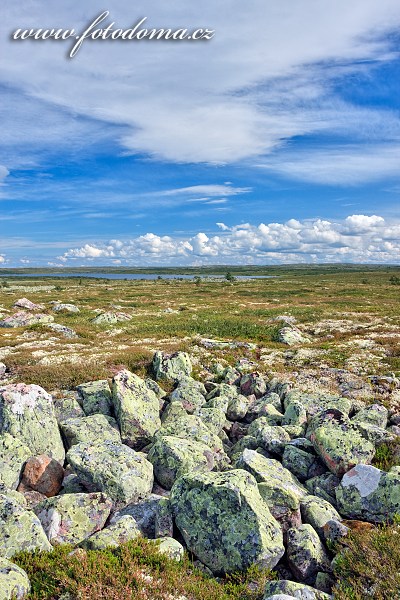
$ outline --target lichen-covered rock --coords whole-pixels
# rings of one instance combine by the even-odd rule
[[[159,508],[159,504],[165,500],[163,496],[153,493],[143,500],[129,504],[121,509],[115,512],[109,523],[111,524],[116,522],[123,516],[128,515],[134,518],[143,536],[147,538],[152,538],[156,537],[156,524]]]
[[[386,428],[388,420],[388,410],[384,406],[377,404],[372,405],[368,406],[361,410],[352,418],[352,422],[362,423],[366,423],[384,429]]]
[[[226,422],[226,418],[225,414],[221,409],[217,408],[202,407],[196,412],[196,416],[198,416],[210,430],[212,432],[216,435],[219,435],[223,428]]]
[[[245,449],[235,466],[251,473],[259,484],[263,484],[262,489],[262,495],[266,500],[269,495],[272,503],[274,500],[277,504],[282,503],[288,506],[293,510],[298,508],[300,499],[307,495],[307,491],[295,477],[276,460],[267,458],[253,450]]]
[[[183,376],[179,381],[177,386],[169,396],[171,403],[178,402],[182,404],[187,413],[192,414],[195,412],[206,403],[206,390],[203,384],[188,376]]]
[[[60,492],[64,475],[64,469],[58,462],[46,455],[38,455],[40,456],[30,457],[25,464],[21,480],[18,491],[23,492],[34,491],[49,497],[54,496]]]
[[[331,600],[332,597],[326,593],[302,583],[298,583],[288,580],[281,580],[277,581],[271,581],[266,584],[264,600],[270,600],[270,597],[276,594],[285,594],[291,596],[297,600]]]
[[[177,402],[167,404],[161,416],[161,420],[162,426],[170,422],[174,423],[176,419],[183,417],[184,418],[188,415],[182,404]]]
[[[240,372],[236,369],[230,366],[227,366],[223,371],[222,375],[224,379],[224,382],[229,385],[237,385],[240,381],[241,376]]]
[[[236,463],[245,449],[256,450],[258,447],[258,443],[255,437],[247,435],[241,438],[228,452],[230,458],[232,463]]]
[[[101,414],[95,414],[85,417],[68,419],[60,423],[60,428],[64,438],[66,448],[68,449],[77,444],[81,443],[92,444],[96,444],[108,441],[117,443],[121,443],[121,438],[116,421],[111,417],[107,417]]]
[[[240,383],[240,390],[242,395],[247,396],[253,395],[257,398],[261,398],[267,391],[267,387],[265,378],[261,376],[258,372],[254,372],[242,376]]]
[[[268,417],[260,417],[251,423],[247,433],[256,437],[258,444],[270,452],[280,455],[282,455],[285,447],[290,441],[290,436],[281,426],[271,426],[268,422]]]
[[[141,536],[141,532],[134,518],[129,515],[125,515],[115,522],[98,532],[93,534],[80,543],[80,546],[88,550],[101,550],[110,547],[117,547],[124,543],[135,539]]]
[[[266,568],[271,568],[277,564],[284,552],[282,533],[278,524],[269,511],[267,506],[260,496],[254,477],[242,470],[234,470],[223,473],[187,474],[176,481],[171,492],[171,504],[176,524],[182,535],[188,548],[208,567],[215,573],[227,573],[245,569],[255,562]]]
[[[53,398],[54,409],[57,421],[59,423],[71,418],[78,418],[86,416],[76,398],[75,392],[64,392],[62,396]]]
[[[18,439],[7,433],[3,433],[0,437],[0,492],[3,493],[9,490],[16,490],[18,486],[23,467],[26,461],[32,454],[31,450],[23,443]]]
[[[381,522],[392,521],[396,515],[400,514],[400,474],[396,470],[387,472],[378,469],[370,465],[359,464],[344,475],[342,480],[336,491],[336,495],[339,511],[346,517],[375,522]]]
[[[223,446],[220,438],[208,428],[199,416],[185,414],[187,415],[177,418],[175,421],[169,420],[163,424],[162,428],[157,432],[156,437],[165,436],[173,436],[185,439],[197,441],[203,443],[215,452],[219,452],[223,453]]]
[[[75,314],[80,312],[79,308],[76,306],[72,304],[64,303],[58,303],[53,306],[53,311],[56,312],[70,313]]]
[[[67,453],[67,460],[84,485],[91,491],[100,491],[106,493],[116,504],[127,504],[147,496],[151,491],[153,483],[153,467],[142,453],[136,452],[127,446],[110,441],[95,445],[82,443],[73,446]]]
[[[110,325],[131,320],[132,318],[131,316],[125,313],[121,312],[113,312],[109,311],[107,312],[101,313],[94,318],[91,322],[97,325]]]
[[[309,495],[300,499],[300,505],[303,522],[311,525],[317,532],[320,537],[324,537],[323,529],[328,521],[333,520],[341,521],[341,517],[334,507],[330,503],[318,497]]]
[[[110,417],[112,413],[112,404],[110,387],[107,380],[98,380],[78,385],[76,389],[81,398],[82,406],[84,412],[87,416],[99,413]]]
[[[286,548],[288,565],[297,580],[304,581],[311,581],[315,578],[318,571],[330,571],[330,560],[324,547],[316,531],[308,524],[304,524],[296,529],[290,529],[287,533],[287,543]]]
[[[78,544],[94,533],[102,529],[110,513],[112,502],[103,493],[90,493],[88,494],[67,494],[50,498],[37,505],[34,510],[41,523],[50,543],[54,545],[65,543]]]
[[[28,447],[33,455],[46,454],[63,464],[65,453],[56,418],[52,398],[44,389],[36,385],[27,385],[19,383],[5,386],[0,388],[0,432],[10,434],[18,439]]]
[[[148,389],[144,381],[136,375],[126,370],[122,370],[113,378],[112,400],[123,443],[135,449],[139,450],[152,441],[153,436],[161,426],[161,422],[159,414],[159,401],[155,393]]]
[[[353,421],[362,436],[376,447],[380,447],[384,444],[389,444],[395,440],[397,436],[392,432],[377,426],[370,423]]]
[[[282,465],[290,471],[302,482],[313,477],[320,475],[326,472],[326,468],[315,455],[289,443],[285,446],[282,459]]]
[[[371,443],[362,437],[355,424],[351,422],[345,414],[338,410],[334,409],[329,409],[315,416],[310,423],[307,432],[307,436],[313,444],[316,451],[331,472],[339,476],[345,473],[358,463],[370,463],[375,453],[375,448]]]
[[[158,503],[156,508],[155,519],[154,534],[155,538],[173,537],[174,529],[173,517],[171,504],[169,498],[162,498]]]
[[[307,423],[307,412],[304,406],[299,400],[294,399],[287,403],[284,415],[282,421],[282,425],[295,425],[305,427]]]
[[[189,355],[184,352],[178,352],[168,355],[158,351],[154,355],[152,364],[155,377],[157,381],[161,380],[178,381],[183,377],[186,376],[190,377],[192,372],[192,366]]]
[[[163,399],[167,395],[166,393],[157,382],[150,378],[146,378],[145,380],[145,384],[148,388],[149,389],[154,392],[159,399],[159,400]]]
[[[154,470],[154,475],[158,482],[169,491],[177,478],[186,473],[195,473],[199,471],[212,471],[216,466],[216,461],[215,456],[211,449],[203,443],[171,436],[159,436],[151,448],[148,455],[148,460],[153,464]]]
[[[325,500],[334,506],[336,506],[336,489],[340,483],[341,479],[332,473],[328,472],[321,475],[316,476],[310,479],[305,482],[305,486],[311,495],[317,496]]]
[[[340,410],[342,412],[346,415],[348,415],[352,409],[353,403],[350,399],[343,397],[326,393],[322,394],[319,394],[304,392],[298,389],[293,389],[288,391],[284,397],[284,406],[285,410],[294,399],[306,408],[307,417],[311,418],[323,411],[330,409]]]
[[[62,335],[66,338],[70,339],[78,337],[77,333],[71,328],[57,323],[47,323],[46,326],[49,329],[57,333]]]
[[[7,317],[0,321],[0,327],[7,328],[12,328],[35,325],[40,324],[46,324],[50,323],[54,321],[54,317],[50,315],[42,314],[35,314],[27,313],[23,311],[20,311]]]
[[[250,423],[259,417],[265,416],[269,417],[274,414],[277,415],[277,413],[282,416],[279,418],[283,420],[282,408],[282,404],[280,396],[274,392],[270,392],[258,399],[255,399],[255,396],[248,398],[251,402],[247,413],[245,418],[246,422]],[[270,409],[275,409],[275,412]]]
[[[302,334],[298,328],[294,326],[287,326],[280,329],[278,333],[278,341],[282,343],[290,346],[299,344],[308,343],[310,342],[310,339]]]
[[[0,558],[0,600],[23,600],[30,590],[30,584],[29,579],[25,571],[5,558]]]
[[[234,398],[229,401],[226,413],[227,418],[232,421],[242,420],[245,417],[250,406],[250,400],[245,395],[239,394]]]
[[[24,550],[28,551],[41,550],[50,551],[51,547],[41,524],[39,520],[33,512],[29,510],[16,499],[14,497],[6,495],[0,495],[0,555],[5,558],[10,558],[17,553]]]
[[[157,546],[159,553],[164,554],[169,558],[173,560],[179,561],[183,558],[184,554],[184,549],[182,545],[178,541],[171,537],[162,537],[153,541]]]

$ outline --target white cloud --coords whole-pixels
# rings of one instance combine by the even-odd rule
[[[227,163],[247,160],[277,152],[291,138],[305,134],[327,133],[352,135],[379,143],[399,136],[400,124],[396,114],[381,110],[363,109],[339,100],[332,90],[333,81],[341,76],[367,70],[374,61],[388,61],[395,57],[388,34],[400,27],[400,5],[398,0],[337,0],[333,3],[311,0],[283,3],[278,0],[229,1],[229,11],[213,0],[194,3],[136,2],[114,1],[110,16],[120,27],[128,27],[140,15],[146,14],[150,26],[203,25],[216,30],[215,38],[210,42],[196,44],[155,42],[142,43],[88,42],[72,61],[65,58],[68,43],[10,41],[9,32],[19,27],[73,26],[79,30],[100,12],[96,1],[53,3],[42,0],[19,0],[4,7],[1,24],[0,51],[4,59],[0,64],[0,82],[18,91],[23,111],[2,126],[4,137],[15,150],[13,139],[17,123],[18,152],[25,154],[30,145],[57,148],[62,143],[91,144],[94,136],[113,135],[128,153],[145,153],[158,158],[179,162]],[[284,154],[268,168],[291,177],[329,183],[339,180],[341,172],[349,183],[381,177],[396,169],[394,156],[381,157],[372,151],[369,158],[361,146],[350,156],[323,156],[313,179],[312,161],[292,159],[286,167]],[[103,123],[115,126],[111,132]],[[6,96],[11,110],[12,100]],[[34,160],[30,148],[28,158]]]
[[[298,180],[326,184],[332,184],[345,186],[358,184],[364,182],[371,182],[381,179],[398,176],[400,169],[400,137],[397,141],[384,144],[369,144],[367,148],[361,144],[343,145],[337,148],[317,147],[316,149],[285,153],[284,158],[277,156],[270,157],[257,165],[269,171]]]
[[[61,258],[65,261],[78,258],[101,259],[110,257],[128,264],[171,264],[256,263],[329,262],[398,263],[400,259],[400,221],[388,221],[377,215],[351,215],[342,221],[333,221],[314,219],[299,221],[293,218],[283,223],[274,223],[254,225],[247,223],[229,227],[222,223],[217,224],[222,231],[221,235],[211,235],[201,232],[191,237],[161,236],[149,233],[130,240],[112,240],[106,245],[86,245],[67,251]]]
[[[4,254],[0,254],[0,264],[5,262],[5,256]]]

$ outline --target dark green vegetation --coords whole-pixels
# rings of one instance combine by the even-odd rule
[[[270,572],[251,569],[245,574],[234,576],[219,582],[194,568],[187,555],[180,564],[160,554],[154,544],[142,538],[115,549],[85,552],[78,550],[70,554],[73,549],[69,546],[57,546],[52,553],[21,553],[12,560],[26,571],[31,581],[32,591],[26,600],[57,600],[61,593],[68,592],[82,600],[90,600],[103,598],[109,600],[169,600],[183,596],[191,600],[262,600],[265,582],[273,577]]]
[[[399,542],[400,526],[396,525],[392,527],[385,526],[353,533],[346,541],[346,549],[337,561],[335,572],[338,583],[334,590],[334,600],[364,600],[368,598],[376,600],[395,600],[400,598],[400,546]]]

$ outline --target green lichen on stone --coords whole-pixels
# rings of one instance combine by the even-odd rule
[[[308,479],[326,472],[326,468],[314,454],[306,451],[294,445],[288,444],[285,447],[282,459],[282,465],[295,475],[299,480],[303,482]]]
[[[320,571],[330,571],[330,559],[317,533],[310,524],[304,524],[296,529],[290,529],[287,533],[287,552],[286,556],[289,567],[297,579],[301,581],[309,580],[316,577],[316,574]]]
[[[340,411],[335,409],[330,409],[320,413],[311,420],[307,433],[307,436],[313,444],[317,453],[330,471],[339,476],[344,474],[357,464],[362,463],[370,463],[375,453],[375,449],[372,443],[362,437],[356,425],[350,421],[346,415]]]
[[[281,529],[261,497],[254,477],[245,471],[237,469],[223,473],[188,474],[177,480],[172,489],[170,498],[176,524],[183,536],[187,547],[208,567],[215,573],[227,573],[248,568],[252,564],[256,563],[266,568],[271,568],[277,564],[284,552]]]
[[[224,412],[219,408],[215,408],[201,407],[196,413],[204,423],[215,435],[219,435],[223,428],[226,422],[226,417]]]
[[[307,413],[306,409],[303,405],[299,400],[294,399],[286,404],[286,408],[282,422],[283,425],[290,425],[305,426],[307,422]]]
[[[311,525],[321,537],[323,534],[323,527],[330,520],[341,521],[341,517],[335,508],[330,503],[323,499],[316,496],[308,495],[300,500],[300,505],[302,518],[303,522]]]
[[[102,529],[110,513],[112,502],[103,493],[91,493],[87,494],[68,494],[47,499],[35,506],[34,510],[43,527],[49,540],[52,545],[67,543],[75,545],[80,543],[94,533]]]
[[[85,539],[84,541],[80,543],[80,546],[88,550],[101,550],[110,547],[117,547],[126,542],[136,539],[141,536],[141,532],[134,518],[129,515],[121,516],[119,520],[98,532]]]
[[[0,600],[23,600],[30,590],[30,584],[29,579],[25,571],[5,558],[0,557]]]
[[[286,409],[292,401],[298,401],[305,409],[308,417],[312,417],[323,411],[330,409],[334,409],[339,410],[346,415],[348,415],[352,409],[353,404],[352,401],[347,398],[331,394],[324,393],[319,394],[304,392],[297,389],[292,389],[286,394],[284,400],[284,408]]]
[[[18,486],[23,466],[26,461],[32,454],[31,450],[26,445],[16,438],[7,433],[3,433],[0,437],[0,492],[4,493],[10,490],[16,490]]]
[[[352,422],[368,424],[384,429],[386,428],[388,420],[388,410],[383,406],[379,404],[373,404],[362,409],[352,418]]]
[[[256,451],[245,449],[236,464],[236,467],[242,468],[251,473],[259,484],[260,493],[267,503],[270,505],[275,502],[292,510],[298,509],[299,504],[299,500],[307,494],[307,490],[302,485],[288,470],[283,467],[279,461],[266,458]]]
[[[148,389],[144,381],[136,375],[126,370],[122,370],[113,378],[112,399],[117,421],[119,425],[123,443],[135,449],[140,449],[147,445],[152,439],[157,430],[161,428],[161,423],[159,415],[159,401],[155,393]]]
[[[268,600],[270,596],[281,594],[285,594],[293,597],[299,600],[331,600],[332,597],[326,593],[304,584],[286,580],[279,580],[266,583],[264,600]]]
[[[57,422],[60,423],[68,419],[84,417],[85,414],[82,408],[78,402],[76,398],[76,392],[65,392],[62,397],[58,398],[53,398],[53,401]]]
[[[179,381],[177,386],[170,395],[169,398],[171,403],[178,402],[183,406],[187,413],[192,414],[198,410],[202,406],[206,403],[206,391],[204,386],[202,383],[195,380],[191,377],[184,375]]]
[[[165,498],[161,498],[157,504],[155,514],[155,527],[154,534],[155,538],[172,537],[174,532],[173,533],[173,528],[174,524],[171,504],[169,498],[163,497]]]
[[[92,491],[101,491],[108,495],[117,504],[127,504],[144,497],[151,492],[153,484],[153,467],[143,454],[135,451],[124,445],[110,441],[95,445],[82,443],[73,446],[67,453],[67,459],[74,471],[85,486]]]
[[[347,473],[346,473],[336,491],[336,497],[339,511],[346,517],[375,522],[393,521],[396,516],[400,514],[400,474],[396,469],[388,472],[382,471],[372,466],[359,464]]]
[[[65,440],[67,450],[73,446],[80,443],[93,444],[93,445],[107,441],[111,441],[117,443],[121,443],[121,438],[116,421],[111,417],[107,417],[101,414],[95,414],[88,417],[68,419],[60,423],[60,428]]]
[[[10,558],[17,553],[24,550],[28,551],[41,550],[51,551],[51,546],[47,538],[40,521],[35,514],[22,505],[13,497],[5,495],[0,495],[0,555],[5,558]]]
[[[186,473],[193,473],[199,471],[209,471],[214,469],[216,465],[214,454],[209,447],[202,443],[191,440],[187,440],[172,436],[159,436],[148,454],[148,460],[153,464],[155,477],[162,486],[170,490],[176,479]]]
[[[191,376],[192,370],[192,366],[189,355],[184,352],[178,352],[168,355],[158,351],[154,355],[152,364],[155,377],[157,381],[162,380],[176,381],[182,379],[183,376]]]
[[[242,420],[246,415],[250,406],[250,400],[245,396],[240,394],[235,397],[230,399],[228,405],[226,413],[227,418],[232,421]]]
[[[99,413],[105,415],[111,415],[111,391],[107,380],[98,380],[78,385],[76,389],[81,397],[82,407],[86,415],[90,415]]]
[[[260,417],[251,423],[247,433],[256,437],[259,445],[270,452],[277,454],[282,455],[286,444],[290,442],[290,436],[281,426],[270,426],[268,417]]]
[[[161,429],[157,432],[156,437],[163,436],[173,436],[185,439],[197,441],[203,443],[214,451],[218,451],[223,452],[223,447],[222,442],[218,436],[210,430],[200,417],[193,415],[188,415],[186,414],[173,420],[168,419],[163,425]]]
[[[166,555],[169,559],[175,560],[179,562],[184,556],[184,549],[182,545],[176,540],[171,537],[162,537],[152,541],[157,547],[159,553]]]
[[[46,454],[61,463],[65,460],[65,453],[56,418],[52,397],[42,388],[36,385],[12,384],[0,388],[0,433],[8,433],[19,440],[31,450],[32,455]]]

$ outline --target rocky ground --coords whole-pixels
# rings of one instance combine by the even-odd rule
[[[20,550],[48,550],[67,543],[82,553],[122,544],[143,537],[153,541],[161,552],[179,561],[187,550],[201,570],[216,579],[257,566],[276,575],[258,597],[267,600],[336,598],[337,567],[350,532],[398,522],[400,511],[400,412],[398,288],[382,275],[367,290],[361,273],[358,281],[346,278],[225,283],[157,282],[68,284],[64,290],[53,284],[20,284],[3,287],[0,310],[0,503],[0,598],[24,597],[30,586],[28,575],[17,565]],[[374,586],[365,584],[360,594],[346,598],[374,597]]]
[[[159,550],[179,561],[187,549],[205,570],[216,576],[242,571],[254,564],[275,571],[280,579],[267,583],[263,600],[290,598],[324,599],[331,597],[336,543],[346,537],[356,521],[375,524],[395,520],[400,511],[400,466],[385,471],[371,465],[378,448],[396,441],[400,415],[377,402],[367,406],[353,389],[342,395],[307,392],[279,378],[269,378],[258,372],[247,372],[248,365],[216,369],[217,373],[202,382],[193,378],[190,355],[180,352],[170,355],[156,352],[152,362],[153,378],[143,379],[125,369],[114,376],[111,387],[106,379],[79,385],[76,391],[54,398],[39,386],[10,383],[0,388],[1,425],[0,468],[0,538],[2,598],[23,597],[30,590],[28,576],[11,561],[20,550],[51,550],[54,545],[69,544],[84,550],[115,546],[141,536],[160,541]],[[394,377],[381,378],[378,384],[394,392],[400,387],[400,381]]]

